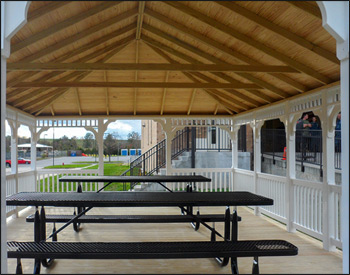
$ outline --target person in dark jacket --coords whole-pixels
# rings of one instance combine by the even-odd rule
[[[315,152],[319,152],[321,148],[321,129],[318,123],[317,124],[317,119],[314,115],[312,118],[310,130],[311,134],[311,150],[314,150]]]

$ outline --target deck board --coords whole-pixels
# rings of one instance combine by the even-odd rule
[[[238,207],[238,213],[243,218],[239,225],[239,239],[284,239],[299,247],[299,255],[291,257],[264,257],[260,259],[260,273],[277,274],[331,274],[342,273],[342,255],[341,251],[329,252],[322,249],[322,243],[301,233],[288,233],[282,225],[263,216],[257,218],[251,210],[245,207]],[[229,266],[222,268],[218,266],[214,259],[158,259],[154,260],[58,260],[51,269],[42,268],[41,273],[46,274],[158,274],[230,274]],[[207,241],[210,237],[210,232],[202,226],[196,233],[190,225],[182,224],[83,224],[81,233],[75,233],[70,226],[59,234],[59,241],[121,241],[125,242],[154,241],[184,241],[188,240]],[[33,207],[20,213],[19,218],[8,222],[8,240],[33,241],[33,223],[25,223],[25,217],[35,212]],[[94,208],[88,213],[93,214],[108,214],[112,215],[133,214],[179,214],[180,210],[175,207],[162,207],[158,208]],[[238,258],[240,273],[251,273],[251,258]],[[71,214],[72,208],[62,208],[46,207],[46,214]],[[201,214],[224,213],[224,207],[201,207]],[[29,259],[22,260],[24,274],[33,274],[33,260]],[[16,259],[9,259],[8,273],[15,273]],[[216,229],[223,233],[223,223],[216,223]],[[47,224],[47,234],[51,232],[52,224]]]

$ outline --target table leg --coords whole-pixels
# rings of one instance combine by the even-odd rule
[[[37,206],[36,208],[34,220],[34,242],[39,242],[41,241],[40,230],[40,216],[39,211]],[[41,259],[37,258],[35,258],[34,266],[34,270],[33,274],[40,274],[41,263]]]
[[[232,231],[231,240],[232,242],[236,242],[238,239],[238,219],[237,212],[235,209],[233,212],[232,227]],[[237,257],[231,257],[231,268],[232,274],[239,274],[238,270],[238,266]]]
[[[46,240],[46,216],[44,206],[42,206],[40,213],[40,236],[41,242],[45,242]],[[49,268],[52,264],[54,260],[55,259],[48,259],[47,261],[46,257],[44,260],[43,258],[41,262],[44,267]]]
[[[230,209],[231,208],[227,207],[225,213],[224,231],[224,241],[226,242],[230,240]],[[225,257],[222,259],[218,257],[216,259],[218,262],[222,267],[226,266],[229,262],[229,257]]]

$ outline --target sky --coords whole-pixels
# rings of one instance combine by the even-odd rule
[[[117,133],[121,139],[127,139],[128,134],[133,131],[137,132],[141,135],[141,120],[117,120],[117,121],[110,123],[107,129],[106,133]],[[87,132],[83,127],[56,128],[54,130],[54,135],[55,139],[63,137],[65,134],[69,138],[75,136],[78,138],[83,138]],[[18,137],[30,137],[30,132],[27,126],[22,126],[18,130]],[[51,128],[47,131],[42,133],[40,137],[42,139],[46,138],[51,139],[53,138],[53,128]],[[11,135],[11,130],[6,120],[6,136]]]

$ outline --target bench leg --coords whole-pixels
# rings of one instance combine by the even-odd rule
[[[237,211],[235,210],[233,210],[232,226],[231,231],[231,241],[233,242],[237,242],[238,240],[238,220]],[[231,257],[231,268],[232,274],[239,274],[238,267],[237,257]]]
[[[191,224],[195,231],[199,231],[198,230],[200,226],[200,222],[198,221],[194,222],[191,223]],[[200,215],[200,211],[198,210],[197,209],[197,214],[195,215],[199,216]]]
[[[225,213],[224,230],[224,241],[229,241],[230,239],[230,209],[231,208],[227,207]],[[229,257],[226,257],[222,259],[218,257],[216,259],[219,264],[223,267],[227,265],[229,262]]]
[[[239,274],[238,269],[237,257],[231,257],[231,270],[232,274]]]
[[[41,260],[39,259],[35,259],[34,267],[34,271],[33,274],[40,274],[41,262]]]
[[[259,267],[258,260],[258,256],[255,256],[253,261],[252,274],[259,274]]]
[[[34,220],[34,242],[40,242],[41,240],[41,229],[40,216],[39,211],[37,206],[36,208]],[[41,263],[41,259],[37,258],[35,258],[33,275],[34,274],[40,274]]]
[[[40,217],[40,237],[41,241],[45,242],[46,240],[46,216],[44,207],[41,208]],[[52,264],[54,260],[54,259],[49,258],[51,259],[42,259],[41,262],[44,267],[49,268]]]
[[[21,258],[17,258],[16,275],[17,274],[23,274],[23,271],[21,262]]]
[[[75,232],[79,232],[80,223],[74,222],[73,223],[73,228]],[[74,209],[73,215],[77,216],[75,215],[77,215],[75,210]]]

